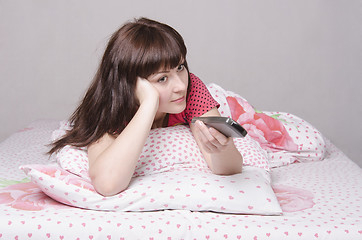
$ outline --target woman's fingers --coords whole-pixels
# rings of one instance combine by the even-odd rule
[[[223,150],[227,145],[229,143],[230,139],[225,136],[214,128],[209,128],[201,121],[197,121],[195,124],[197,125],[199,132],[200,139],[205,148],[208,152],[219,152]]]
[[[144,101],[146,101],[152,98],[153,99],[157,99],[159,98],[159,94],[158,92],[147,79],[142,78],[138,77],[137,81],[136,90],[136,95],[138,99],[140,102],[141,103]]]
[[[224,146],[228,144],[231,138],[227,137],[223,134],[217,130],[213,128],[211,128],[209,129],[213,136],[217,139],[220,144]]]

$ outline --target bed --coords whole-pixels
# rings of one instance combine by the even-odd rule
[[[259,141],[257,146],[264,149],[263,155],[256,156],[257,152],[249,149],[244,155],[250,154],[251,158],[246,158],[245,171],[239,176],[229,178],[224,176],[207,179],[210,174],[200,162],[178,170],[171,164],[155,168],[148,173],[143,172],[147,167],[146,158],[139,161],[144,163],[138,171],[129,193],[110,199],[95,195],[87,184],[87,175],[80,170],[87,166],[78,165],[67,168],[67,164],[45,154],[50,149],[47,145],[61,129],[59,120],[38,120],[8,137],[0,145],[0,239],[309,239],[362,239],[362,170],[326,138],[304,139],[320,146],[313,148],[303,146],[303,152],[299,148],[303,143],[298,142],[298,149],[292,151],[293,146],[284,138],[284,150]],[[259,113],[271,117],[276,116],[289,133],[289,137],[295,140],[301,136],[302,125],[294,129],[288,125],[297,121],[307,124],[305,121],[287,113],[264,112],[254,111],[254,118]],[[209,85],[210,90],[215,98],[222,103],[220,107],[225,115],[232,115],[235,119],[235,94],[224,91],[216,85]],[[184,138],[188,127],[179,127],[176,141],[190,141]],[[61,178],[64,188],[74,187],[73,192],[67,191],[54,183],[47,181],[46,177],[57,180]],[[196,149],[182,150],[187,155],[174,151],[184,159],[186,155],[192,160]],[[141,187],[163,189],[153,194],[142,192]],[[43,166],[51,166],[51,174],[46,175],[41,171]],[[244,195],[248,195],[246,200],[230,193],[235,190]],[[248,113],[245,99],[238,98],[244,110]],[[153,132],[164,136],[165,140],[173,138],[164,132]],[[251,190],[247,187],[252,178],[256,187]],[[198,196],[190,201],[187,197],[198,191]],[[188,187],[189,194],[183,195],[177,193]],[[191,180],[180,187],[181,180],[187,178]],[[86,201],[82,201],[85,197],[85,191],[91,192]],[[249,141],[253,136],[253,130],[249,128]],[[217,198],[222,199],[223,203],[214,204]],[[249,142],[244,142],[240,144],[244,148]],[[72,185],[75,176],[78,184]],[[228,182],[221,187],[222,180]],[[192,144],[188,142],[187,146],[192,149]],[[119,202],[127,202],[126,207]],[[144,184],[151,180],[152,185]],[[178,144],[174,144],[172,148],[177,148]],[[71,180],[67,177],[73,173]],[[298,119],[293,122],[287,119]],[[311,125],[306,125],[310,131]],[[315,130],[314,134],[321,134]]]

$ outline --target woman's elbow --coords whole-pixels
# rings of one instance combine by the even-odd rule
[[[232,163],[219,162],[217,163],[213,162],[209,167],[213,174],[218,175],[228,176],[242,173],[243,167],[243,162],[241,157],[241,161],[236,161]]]
[[[129,183],[123,183],[115,181],[112,181],[112,179],[108,177],[95,176],[91,176],[91,178],[92,184],[96,191],[97,192],[101,195],[106,197],[110,197],[115,195],[123,191],[127,188]]]
[[[236,174],[242,173],[242,167],[237,167],[239,168],[223,169],[211,169],[213,174],[218,175],[224,176],[228,176]]]

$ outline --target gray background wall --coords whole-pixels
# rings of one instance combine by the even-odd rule
[[[94,74],[108,38],[122,23],[135,17],[144,16],[168,23],[183,35],[189,51],[188,59],[191,70],[207,83],[214,82],[243,96],[257,108],[262,110],[291,112],[310,122],[358,164],[362,166],[361,90],[362,70],[362,0],[262,0],[198,1],[194,0],[174,1],[145,1],[138,0],[126,1],[14,0],[0,0],[0,141],[36,119],[66,119],[72,113],[86,89]]]

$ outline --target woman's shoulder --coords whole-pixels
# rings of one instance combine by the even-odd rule
[[[201,79],[194,74],[192,73],[190,73],[190,94],[194,95],[194,94],[198,95],[201,94],[201,95],[205,94],[209,94],[209,92],[206,85],[205,84]]]
[[[190,79],[192,83],[195,82],[201,82],[202,83],[201,79],[195,75],[195,74],[190,72],[189,75],[190,75]]]

